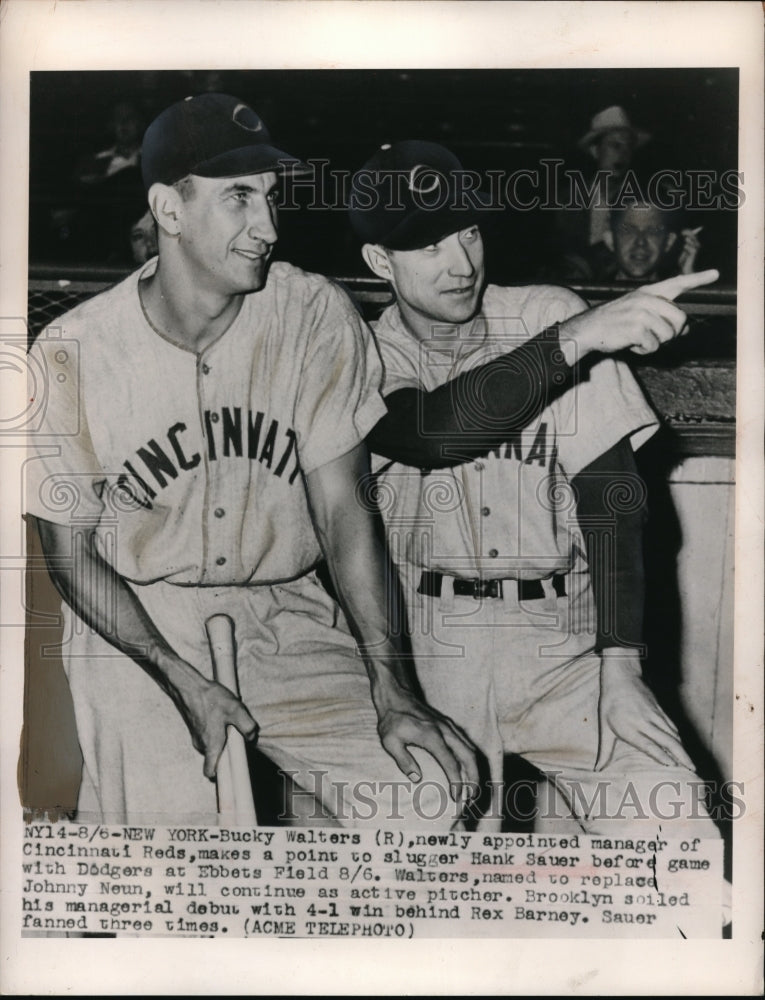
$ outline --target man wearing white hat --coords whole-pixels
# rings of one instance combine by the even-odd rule
[[[642,129],[636,128],[632,125],[626,112],[620,106],[613,106],[597,113],[592,119],[589,131],[579,141],[580,148],[589,152],[596,160],[600,169],[610,170],[619,175],[623,174],[631,161],[633,150],[642,146],[651,138],[650,133]]]
[[[596,114],[592,119],[590,129],[579,141],[578,146],[588,152],[596,161],[599,192],[602,196],[596,200],[589,212],[589,246],[602,241],[609,226],[608,195],[618,185],[631,164],[634,151],[649,141],[650,133],[633,127],[624,109],[618,106],[612,106]]]
[[[635,150],[646,144],[651,137],[647,131],[633,126],[625,110],[618,106],[611,106],[593,115],[588,132],[579,139],[577,146],[594,159],[597,168],[594,177],[585,178],[585,184],[572,186],[572,197],[556,217],[557,241],[556,256],[569,256],[585,252],[587,248],[607,240],[609,231],[609,207],[619,188],[621,182],[632,163]]]

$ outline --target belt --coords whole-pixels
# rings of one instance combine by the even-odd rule
[[[466,579],[454,577],[453,582],[453,593],[458,596],[471,596],[476,600],[484,598],[502,598],[504,584],[513,584],[517,586],[518,598],[521,602],[542,599],[546,596],[540,579],[524,580],[511,578],[499,579]],[[444,574],[434,571],[423,571],[418,588],[418,593],[431,597],[440,597]],[[552,585],[557,596],[562,597],[566,595],[565,576],[557,574],[551,578]]]

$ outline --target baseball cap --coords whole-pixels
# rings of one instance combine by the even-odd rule
[[[309,169],[301,161],[274,147],[264,122],[254,110],[236,97],[219,93],[206,93],[189,97],[166,108],[149,126],[144,135],[141,158],[142,176],[147,190],[155,183],[172,184],[190,174],[205,177],[232,177],[268,171],[302,172]]]
[[[492,209],[489,199],[477,189],[475,172],[466,171],[452,152],[436,143],[415,140],[382,145],[352,178],[349,201],[349,215],[352,228],[362,242],[378,244],[394,250],[418,249],[439,241],[448,235],[485,220]]]

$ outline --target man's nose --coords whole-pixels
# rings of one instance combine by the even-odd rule
[[[255,205],[248,220],[248,236],[253,239],[258,239],[270,245],[276,243],[278,235],[275,217],[269,204],[264,203]]]
[[[449,268],[449,272],[452,276],[469,277],[475,273],[475,267],[468,251],[458,238],[450,249]]]

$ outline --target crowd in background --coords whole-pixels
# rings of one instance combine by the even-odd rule
[[[526,123],[505,122],[501,129],[487,119],[485,134],[500,136],[492,145],[492,165],[501,164],[505,146],[507,167],[556,155],[580,178],[578,195],[563,201],[568,207],[544,207],[522,213],[509,206],[484,234],[500,267],[527,280],[546,280],[567,284],[639,282],[714,266],[721,270],[724,282],[735,283],[735,213],[682,211],[682,199],[665,184],[657,190],[647,182],[658,161],[650,155],[655,142],[653,122],[635,121],[631,111],[616,103],[603,107],[580,108],[577,141],[556,137],[535,144],[533,129]],[[103,104],[99,146],[88,147],[83,136],[94,136],[93,121],[84,129],[75,117],[70,143],[72,170],[58,169],[43,126],[33,141],[32,153],[54,167],[45,171],[33,157],[30,203],[30,262],[129,267],[149,259],[156,251],[156,233],[141,180],[140,161],[142,133],[152,114],[153,74],[134,74],[138,85],[121,99]],[[358,270],[358,257],[342,211],[317,212],[313,205],[301,213],[286,213],[282,239],[290,258],[310,270],[330,270],[336,277]],[[433,118],[438,140],[456,148],[466,168],[484,166],[449,121]],[[187,86],[189,93],[234,88],[223,72],[211,71],[181,75],[175,86]],[[323,124],[306,113],[306,135],[318,135]],[[355,168],[353,144],[346,143],[342,150],[351,169]],[[624,183],[628,174],[638,180],[638,194]],[[369,151],[358,141],[356,161],[365,159]]]

